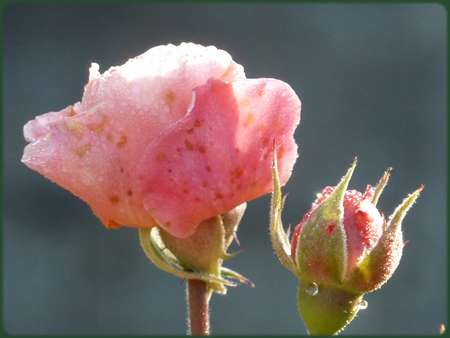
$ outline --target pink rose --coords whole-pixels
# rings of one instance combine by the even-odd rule
[[[280,80],[264,78],[246,79],[242,66],[234,62],[229,54],[212,46],[206,47],[190,43],[183,43],[179,46],[169,45],[155,47],[117,67],[113,67],[101,75],[97,64],[92,64],[82,100],[59,111],[41,115],[25,124],[24,135],[29,144],[25,148],[22,160],[26,165],[87,202],[106,227],[113,228],[125,225],[132,227],[150,227],[158,224],[174,236],[183,238],[192,234],[201,221],[226,212],[242,203],[272,191],[270,163],[271,164],[274,140],[277,147],[281,180],[284,184],[289,178],[297,156],[297,148],[293,135],[300,118],[300,101],[290,86]]]

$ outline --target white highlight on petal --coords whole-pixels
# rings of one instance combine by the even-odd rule
[[[91,81],[99,77],[100,77],[101,73],[100,75],[99,68],[100,70],[99,64],[95,63],[91,63],[91,65],[89,69],[89,81]]]

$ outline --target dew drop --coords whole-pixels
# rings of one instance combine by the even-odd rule
[[[367,309],[368,306],[368,302],[365,300],[360,300],[362,301],[358,304],[359,310],[363,310]]]
[[[309,295],[311,296],[315,296],[317,295],[319,291],[319,288],[317,284],[318,283],[312,282],[305,288],[305,292]]]

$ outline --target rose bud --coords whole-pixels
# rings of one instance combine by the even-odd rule
[[[368,185],[364,193],[347,189],[356,164],[356,159],[346,174],[336,187],[325,187],[313,203],[311,208],[296,227],[290,240],[284,232],[281,222],[281,196],[276,167],[274,167],[274,178],[275,186],[273,199],[271,232],[274,249],[281,262],[299,279],[298,308],[310,334],[335,334],[342,330],[355,316],[361,308],[365,308],[367,304],[363,299],[364,294],[378,289],[392,276],[400,261],[404,244],[401,228],[401,223],[407,212],[419,196],[423,186],[404,199],[387,220],[376,206],[379,198],[389,179],[391,169],[388,169],[375,187]]]
[[[161,268],[177,273],[202,269],[206,262],[174,272],[172,261],[161,252],[163,236],[175,251],[186,253],[187,249],[173,243],[177,240],[193,236],[201,223],[213,221],[224,228],[223,218],[239,206],[272,190],[270,165],[273,139],[277,141],[282,183],[288,180],[297,157],[297,146],[293,137],[294,131],[300,120],[300,100],[289,85],[279,80],[267,78],[247,79],[242,66],[233,61],[228,53],[212,46],[206,47],[191,43],[183,43],[179,46],[169,45],[155,47],[117,67],[112,67],[101,75],[97,64],[92,64],[81,101],[56,112],[41,115],[25,124],[24,135],[29,144],[25,148],[22,160],[26,165],[85,201],[105,226],[111,228],[126,226],[141,229],[141,242],[154,262]],[[210,238],[219,238],[215,245],[220,247],[220,257],[226,257],[227,238],[222,238],[227,231],[218,229]],[[200,261],[193,258],[199,253],[194,251],[182,259],[186,264]],[[165,234],[155,234],[150,244],[149,237],[155,226]],[[238,219],[230,228],[237,228]],[[167,236],[175,237],[171,242]]]

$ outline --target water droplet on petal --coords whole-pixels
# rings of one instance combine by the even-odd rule
[[[317,284],[318,283],[312,282],[305,288],[305,292],[309,295],[311,296],[315,296],[317,295],[319,291],[319,288]]]
[[[363,310],[367,309],[368,305],[368,302],[365,300],[363,300],[358,304],[359,310]]]

